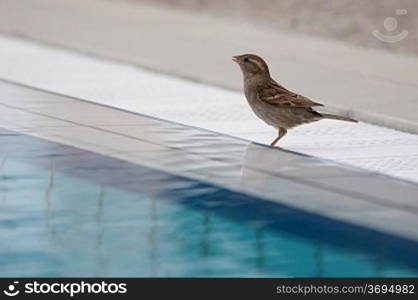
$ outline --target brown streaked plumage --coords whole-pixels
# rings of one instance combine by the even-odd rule
[[[309,123],[323,119],[333,119],[354,122],[358,122],[348,117],[319,113],[312,108],[324,105],[313,101],[308,98],[290,91],[279,84],[271,78],[268,66],[262,58],[253,54],[243,54],[245,55],[234,56],[233,60],[238,63],[243,73],[244,79],[244,92],[250,106],[256,115],[266,123],[278,129],[278,136],[271,144],[273,147],[287,132],[287,130],[300,125]]]

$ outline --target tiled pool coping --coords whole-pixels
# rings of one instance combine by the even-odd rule
[[[7,129],[86,150],[139,165],[186,177],[273,202],[332,220],[367,228],[409,240],[418,240],[418,205],[417,201],[418,185],[386,176],[286,151],[275,149],[201,129],[190,127],[82,101],[72,98],[2,81],[0,85],[0,103],[2,115],[0,122],[0,126]]]

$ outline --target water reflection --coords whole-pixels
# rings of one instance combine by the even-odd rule
[[[262,226],[257,226],[255,229],[255,249],[256,267],[259,274],[263,274],[265,265],[266,263],[265,249],[264,240],[264,235]]]
[[[50,162],[49,177],[49,178],[45,191],[44,199],[46,206],[46,217],[47,227],[50,228],[50,232],[53,237],[55,233],[55,232],[53,224],[51,224],[52,212],[51,205],[52,207],[52,194],[54,189],[55,183],[55,162],[53,158],[52,158]]]
[[[2,158],[0,165],[1,176],[1,183],[2,199],[2,204],[6,203],[8,187],[7,189],[7,182],[6,169],[5,171],[6,165],[6,158]]]
[[[208,211],[203,211],[202,215],[203,215],[202,221],[202,225],[203,231],[201,235],[200,251],[202,260],[206,260],[209,256],[210,252],[210,235],[211,231],[210,220],[210,212]]]
[[[158,258],[159,249],[158,244],[158,219],[159,219],[157,207],[157,202],[154,194],[150,194],[146,197],[149,199],[150,209],[150,228],[148,236],[149,246],[150,244],[149,251],[149,258],[151,274],[152,277],[157,277],[159,273]]]
[[[385,267],[384,268],[385,254],[385,248],[384,244],[380,244],[377,249],[376,253],[375,264],[375,268],[376,276],[379,277],[384,277],[385,275],[385,271],[384,273]]]
[[[282,152],[274,151],[269,148],[255,143],[248,143],[243,160],[242,167],[242,177],[244,180],[263,179],[271,178],[271,173],[267,172],[261,172],[258,170],[272,170],[276,172],[285,172],[290,173],[301,170],[303,159],[299,156],[294,155],[293,153],[281,151]]]
[[[319,241],[314,243],[314,249],[313,247],[314,252],[315,264],[314,271],[315,277],[323,277],[324,275],[324,267],[323,262],[324,264],[323,255],[323,246],[321,242]]]
[[[99,248],[102,245],[103,239],[103,230],[102,223],[104,206],[105,194],[105,187],[101,185],[99,191],[97,206],[96,220],[98,236],[97,234],[97,244]]]

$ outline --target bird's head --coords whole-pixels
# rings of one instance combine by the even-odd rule
[[[240,67],[243,73],[245,78],[249,78],[257,75],[262,76],[270,76],[269,69],[265,61],[260,57],[256,55],[252,54],[245,54],[241,55],[233,56],[232,60],[237,63]]]

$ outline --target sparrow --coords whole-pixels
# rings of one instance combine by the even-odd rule
[[[259,56],[254,54],[242,54],[244,55],[233,56],[232,60],[239,64],[243,74],[244,84],[244,93],[249,104],[254,113],[267,124],[272,126],[278,130],[278,135],[270,145],[274,146],[279,140],[285,136],[288,130],[297,126],[325,119],[330,119],[354,122],[358,121],[347,117],[330,114],[319,113],[312,108],[325,105],[313,101],[308,98],[293,92],[287,89],[272,79],[267,63]]]

